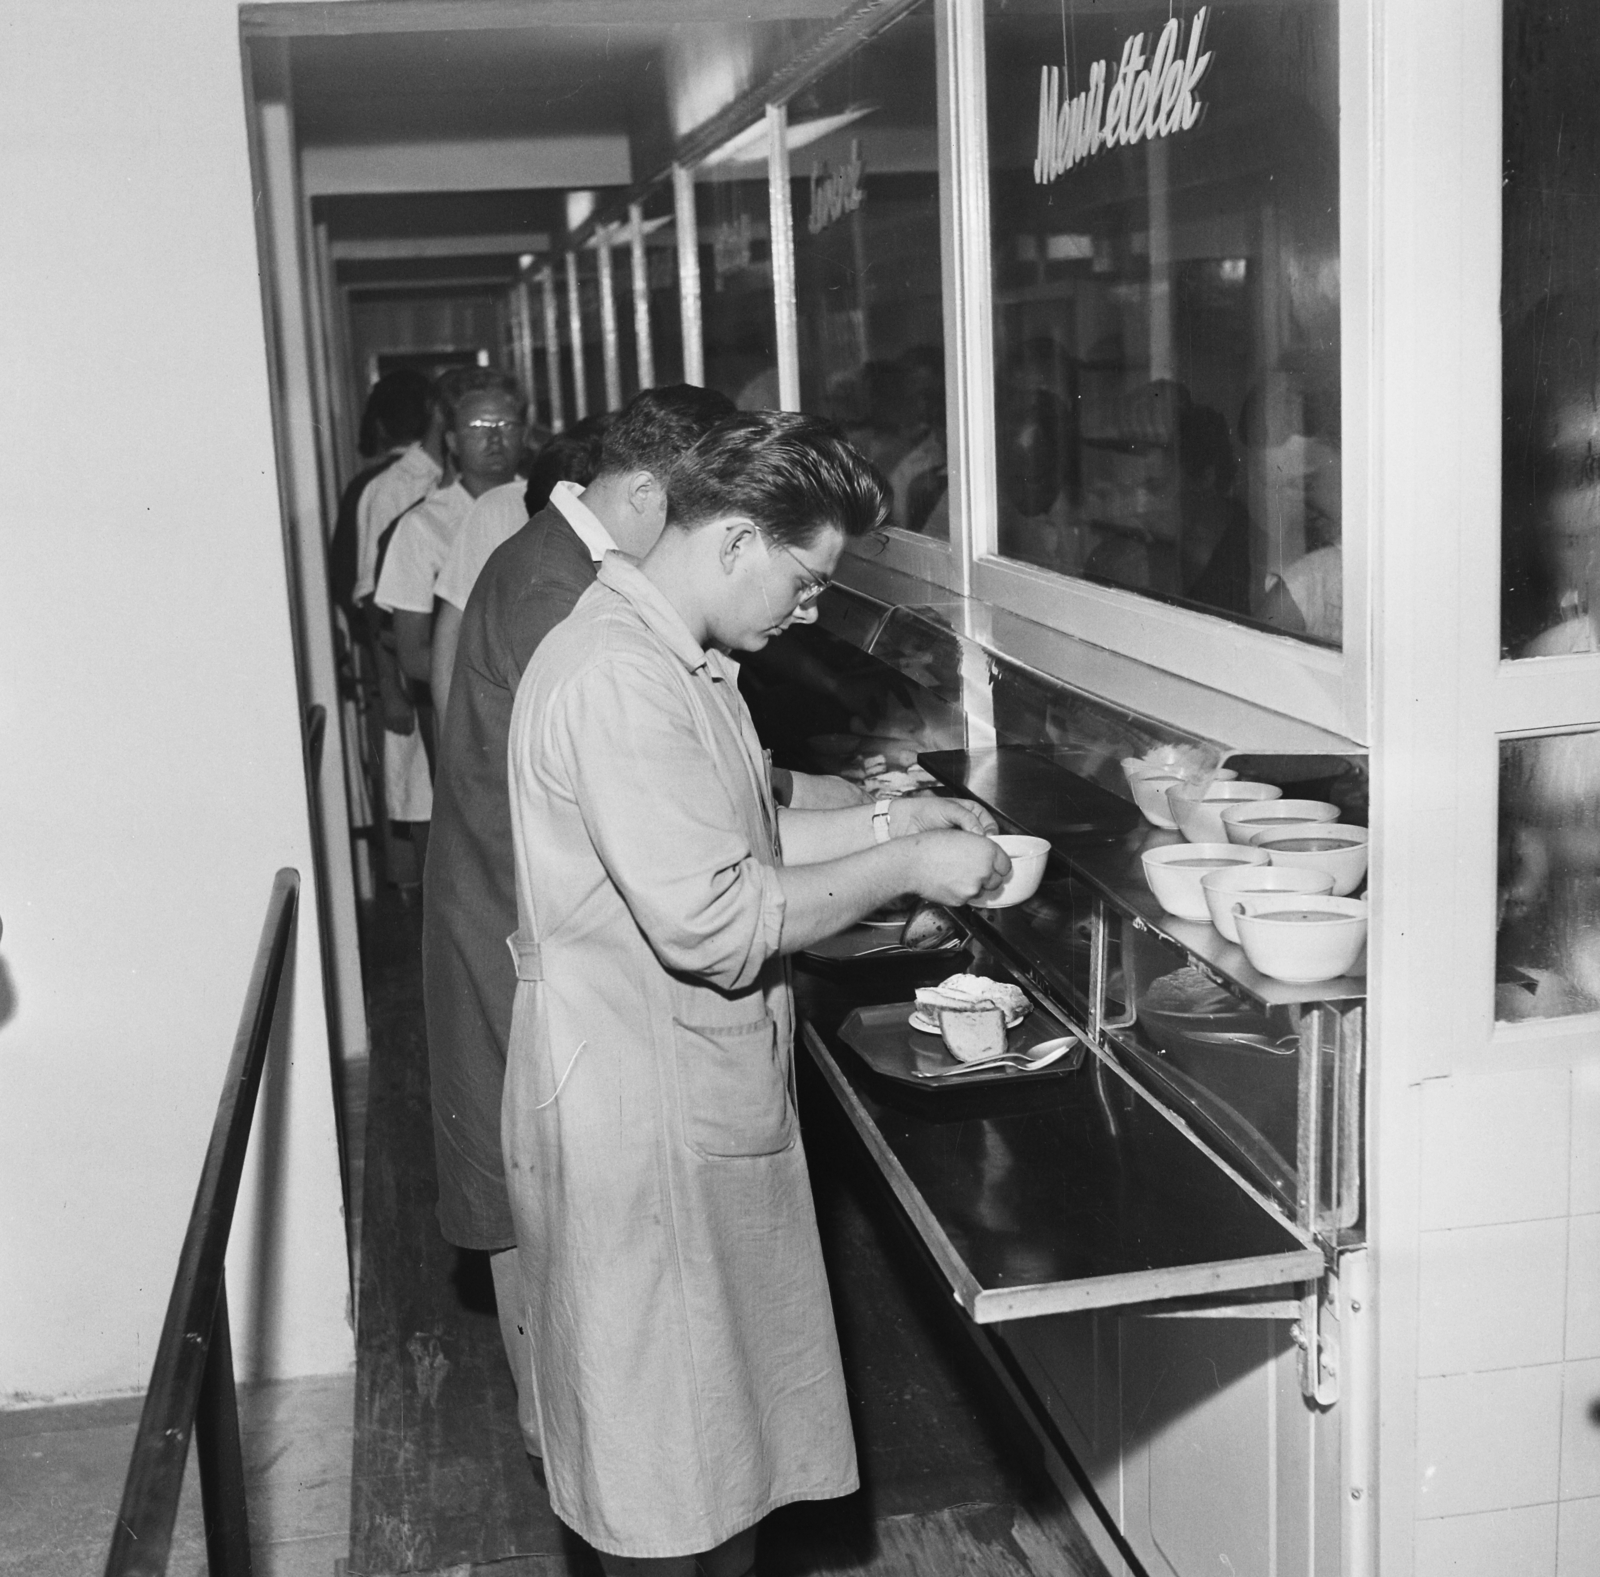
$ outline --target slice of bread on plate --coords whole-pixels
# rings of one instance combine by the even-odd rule
[[[971,1063],[999,1055],[1006,1050],[1007,1038],[1004,1011],[997,1005],[983,1001],[954,1005],[940,1005],[936,1011],[940,1032],[951,1054],[960,1062]]]

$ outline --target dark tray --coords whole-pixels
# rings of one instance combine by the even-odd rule
[[[1025,833],[1045,838],[1059,848],[1113,842],[1143,821],[1137,807],[1050,758],[1020,746],[1001,746],[978,749],[920,753],[918,762],[939,781],[964,792]]]
[[[1083,1043],[1043,1069],[1031,1073],[1004,1067],[943,1080],[918,1075],[950,1071],[959,1065],[946,1048],[941,1037],[910,1029],[908,1020],[916,1005],[910,1001],[854,1009],[839,1026],[838,1037],[854,1050],[874,1072],[922,1091],[939,1091],[1051,1079],[1074,1071],[1083,1063]],[[1068,1028],[1036,1005],[1007,1035],[1007,1050],[1024,1053],[1045,1042],[1073,1033]]]

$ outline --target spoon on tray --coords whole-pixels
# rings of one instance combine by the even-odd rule
[[[916,1071],[916,1078],[941,1081],[980,1071],[1008,1068],[1021,1072],[1030,1072],[1044,1067],[1064,1056],[1078,1044],[1077,1036],[1069,1035],[1037,1044],[1030,1054],[1009,1053],[932,1072]]]

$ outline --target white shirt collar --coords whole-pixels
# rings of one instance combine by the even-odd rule
[[[603,524],[588,506],[581,501],[582,488],[568,481],[562,480],[555,483],[551,491],[550,502],[564,517],[583,543],[595,564],[600,563],[608,552],[618,551],[617,546]]]

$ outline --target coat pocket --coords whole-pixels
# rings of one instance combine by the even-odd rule
[[[795,1141],[795,1118],[777,1053],[775,1020],[767,1017],[732,1025],[690,1025],[674,1018],[674,1043],[680,1116],[686,1142],[697,1153],[711,1160],[775,1154],[789,1148]]]

